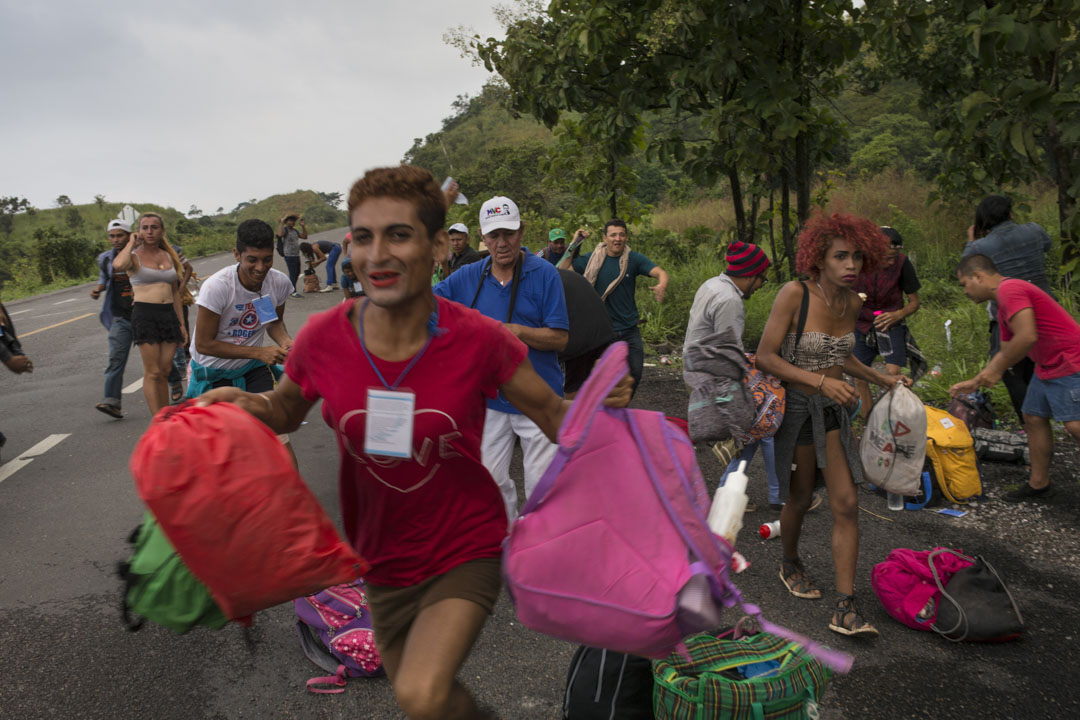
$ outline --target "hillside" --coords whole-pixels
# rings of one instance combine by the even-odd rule
[[[93,258],[108,246],[105,230],[108,221],[118,216],[124,206],[129,204],[138,212],[155,212],[164,216],[168,240],[182,247],[187,255],[196,257],[229,249],[235,241],[235,228],[238,223],[251,218],[263,219],[276,228],[278,219],[287,214],[300,214],[305,217],[309,230],[315,232],[345,225],[345,213],[328,202],[340,200],[333,195],[325,196],[310,190],[297,190],[291,193],[274,195],[264,199],[241,203],[232,212],[188,218],[176,209],[148,203],[100,201],[96,203],[43,209],[27,208],[6,217],[0,232],[0,281],[6,285],[4,296],[8,299],[89,281],[96,277]]]

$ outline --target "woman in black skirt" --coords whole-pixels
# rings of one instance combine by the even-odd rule
[[[182,321],[182,307],[179,281],[183,271],[181,261],[166,240],[164,222],[160,215],[145,212],[140,218],[128,244],[114,259],[114,270],[127,273],[133,288],[132,328],[134,342],[139,348],[144,368],[143,391],[152,416],[169,403],[168,378],[177,344],[187,344],[187,334]]]

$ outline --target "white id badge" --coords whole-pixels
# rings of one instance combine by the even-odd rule
[[[258,318],[260,324],[268,324],[278,320],[276,310],[270,297],[264,296],[253,301],[253,305],[257,312]]]
[[[415,395],[409,392],[369,389],[367,396],[367,406],[364,450],[366,454],[405,458],[411,457],[412,448]]]

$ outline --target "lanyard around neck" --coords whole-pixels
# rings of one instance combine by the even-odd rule
[[[438,331],[438,304],[436,300],[436,308],[431,314],[427,326],[429,334],[427,340],[421,350],[416,354],[402,371],[392,385],[387,383],[384,377],[375,364],[372,357],[366,347],[363,318],[369,301],[366,297],[359,311],[358,328],[358,334],[362,350],[370,366],[383,386],[388,390],[392,391],[397,389],[408,374],[418,362],[427,350]]]

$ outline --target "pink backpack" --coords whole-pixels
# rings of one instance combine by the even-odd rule
[[[943,586],[947,584],[954,574],[973,563],[962,559],[946,548],[936,548],[932,551],[919,551],[903,548],[891,550],[885,561],[874,566],[871,576],[872,588],[888,614],[900,622],[916,630],[930,631],[937,615],[937,601],[941,593],[930,565],[930,556],[941,549],[947,551],[934,555],[934,566]]]
[[[683,647],[682,639],[691,634],[720,627],[720,609],[738,604],[767,631],[791,639],[842,672],[850,668],[851,659],[765,621],[756,606],[745,603],[729,577],[732,548],[709,530],[706,521],[710,501],[688,436],[657,412],[603,407],[603,400],[626,372],[627,345],[619,341],[607,350],[575,399],[560,429],[558,452],[513,525],[505,544],[503,567],[507,586],[521,623],[532,629],[570,642],[653,658],[662,658]]]

